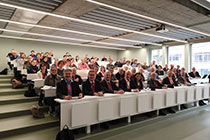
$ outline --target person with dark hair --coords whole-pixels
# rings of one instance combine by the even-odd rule
[[[44,56],[42,62],[43,63],[46,65],[47,69],[50,69],[49,60],[48,62],[48,57],[46,56]]]
[[[69,67],[71,68],[75,67],[76,69],[77,67],[74,63],[74,58],[71,58]]]
[[[159,65],[157,71],[156,69],[156,74],[159,75],[164,75],[164,70],[163,72],[162,67],[163,66]]]
[[[143,89],[144,88],[143,84],[142,80],[143,81],[140,73],[136,73],[134,77],[134,81],[136,85],[136,86],[139,90],[139,91]]]
[[[103,66],[100,67],[100,72],[97,74],[96,79],[98,79],[100,82],[104,76],[104,75],[106,71],[105,67]]]
[[[63,76],[64,68],[63,70],[64,62],[62,60],[58,62],[58,65],[57,74],[63,78]]]
[[[38,68],[36,64],[37,64],[37,63],[36,59],[33,59],[30,65],[27,70],[28,73],[37,73],[38,72]]]
[[[40,66],[40,71],[37,72],[37,74],[40,79],[45,79],[46,78],[48,73],[47,68],[45,64],[46,63],[41,63]]]
[[[34,50],[31,50],[31,52],[30,56],[34,59],[36,59],[36,55]]]

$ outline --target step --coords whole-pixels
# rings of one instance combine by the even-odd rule
[[[11,95],[15,95],[22,94],[23,96],[24,92],[29,88],[15,89],[10,88],[6,88],[4,89],[0,89],[0,96]]]
[[[26,96],[19,94],[21,95],[9,95],[1,96],[0,101],[0,105],[12,104],[21,103],[29,102],[38,101],[39,97],[40,96],[30,97],[24,97]]]
[[[59,119],[57,118],[50,117],[49,115],[45,115],[45,118],[41,119],[36,119],[31,115],[25,115],[21,116],[15,117],[10,118],[0,119],[0,138],[17,135],[18,134],[24,134],[28,132],[33,132],[38,130],[42,130],[43,129],[52,127],[59,126]]]
[[[8,79],[4,78],[2,79],[0,79],[0,83],[11,83],[11,79],[9,77]]]
[[[0,140],[55,140],[56,136],[59,131],[59,127],[57,126],[58,127],[53,127],[40,130],[31,132],[30,133],[26,133],[18,135],[6,137],[7,138],[3,138]]]
[[[0,75],[0,79],[10,79],[15,76],[13,75]]]
[[[7,88],[12,88],[12,84],[10,83],[0,83],[0,89]]]
[[[14,104],[1,105],[0,108],[0,119],[4,118],[15,117],[23,115],[27,115],[32,113],[31,112],[30,110],[33,105],[38,105],[38,102],[36,101],[34,102],[18,103],[14,105]],[[45,112],[49,111],[48,110],[48,106],[44,106],[40,107],[41,109],[42,110]]]

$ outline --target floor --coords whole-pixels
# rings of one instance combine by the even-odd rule
[[[210,140],[210,105],[204,107],[177,113],[172,115],[168,115],[163,117],[156,117],[152,119],[142,122],[138,122],[123,126],[114,128],[109,130],[98,133],[87,135],[80,138],[77,140],[102,140],[100,139],[109,140],[199,140]],[[56,135],[58,131],[57,127],[52,128],[27,134],[6,138],[1,140],[29,140],[27,139],[33,140],[37,139],[42,140],[55,140]]]
[[[141,123],[137,124],[133,124],[135,125],[132,129],[124,131],[121,132],[115,135],[115,134],[111,136],[104,134],[104,140],[210,140],[210,108],[209,106],[201,109],[195,110],[190,112],[177,114],[173,117],[172,118],[173,115],[165,117],[166,118],[159,121],[145,126],[141,126]],[[82,140],[86,140],[90,139],[95,140],[99,138],[101,139],[103,134],[101,136],[99,135],[95,137],[83,138],[79,139]],[[126,126],[129,127],[129,125]]]

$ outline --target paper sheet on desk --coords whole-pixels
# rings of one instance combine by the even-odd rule
[[[45,90],[56,89],[56,87],[48,86],[45,85],[43,88],[40,89]]]

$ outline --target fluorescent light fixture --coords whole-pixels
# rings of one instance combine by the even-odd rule
[[[140,47],[130,45],[118,44],[103,42],[94,41],[90,40],[79,39],[66,37],[56,36],[43,34],[35,33],[27,32],[19,31],[4,29],[0,29],[0,31],[8,32],[13,33],[23,34],[32,35],[44,37],[54,38],[58,39],[71,40],[84,42],[88,42],[89,44],[89,42],[98,44],[109,45],[117,46],[122,47],[138,48],[142,48]]]
[[[10,7],[19,9],[28,11],[37,13],[41,14],[55,17],[64,19],[73,21],[78,22],[79,22],[92,25],[103,27],[113,29],[122,31],[135,33],[137,34],[149,36],[163,39],[171,40],[184,43],[187,43],[187,41],[176,39],[168,37],[156,35],[143,32],[127,29],[122,28],[108,25],[98,23],[84,20],[65,16],[52,13],[40,11],[41,10],[36,10],[23,7],[15,5],[8,4],[6,3],[0,2],[0,5]]]
[[[199,31],[185,27],[184,27],[180,25],[175,24],[161,20],[157,19],[147,16],[133,12],[126,10],[116,7],[106,4],[92,0],[84,0],[101,6],[107,7],[118,11],[119,11],[129,14],[139,17],[143,18],[157,22],[158,22],[172,26],[186,30],[197,33],[202,34],[208,36],[210,36],[210,34]],[[210,0],[206,0],[209,1],[210,1]],[[191,0],[193,1],[195,0]]]
[[[125,49],[113,47],[100,46],[94,45],[83,44],[75,43],[66,42],[56,41],[51,40],[39,39],[28,38],[22,37],[8,36],[4,35],[0,35],[0,38],[6,38],[15,39],[26,40],[33,41],[42,42],[53,43],[62,44],[69,45],[82,46],[86,47],[101,48],[106,49],[121,50],[127,50]]]
[[[14,21],[2,19],[0,19],[0,22],[5,22],[15,24],[27,26],[39,28],[48,29],[59,31],[73,33],[81,34],[89,36],[93,36],[98,37],[107,38],[115,40],[125,41],[128,42],[132,42],[140,44],[142,43],[143,44],[149,44],[157,46],[162,46],[162,44],[147,42],[135,40],[125,39],[123,38],[113,37],[101,35],[88,33],[82,32],[71,30],[64,29],[60,28],[50,27],[48,26],[38,25],[26,23]]]
[[[210,5],[209,7],[210,0],[190,0],[193,2],[207,9],[208,10],[210,10]]]

